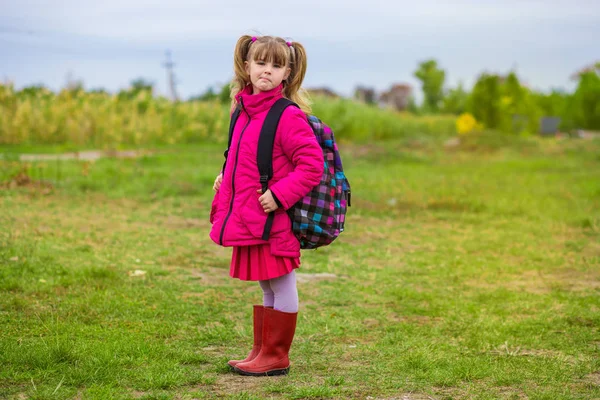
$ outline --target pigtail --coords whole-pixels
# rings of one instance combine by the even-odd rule
[[[291,70],[290,74],[284,83],[283,96],[298,104],[305,114],[309,114],[311,110],[308,93],[301,87],[307,70],[307,60],[305,48],[300,43],[294,42],[287,42],[281,38],[269,36],[263,36],[255,40],[253,45],[253,37],[249,35],[243,35],[237,42],[234,52],[234,76],[231,82],[231,90],[230,92],[232,112],[237,104],[236,95],[241,92],[250,80],[245,67],[245,62],[250,60],[250,54],[259,57],[275,57],[278,63],[287,64]]]
[[[305,76],[307,68],[307,60],[305,48],[300,43],[292,42],[290,48],[291,55],[290,64],[291,72],[286,81],[287,81],[284,88],[284,96],[298,104],[303,111],[308,115],[311,111],[310,102],[308,94],[301,86]]]
[[[250,47],[252,43],[252,36],[248,35],[243,35],[237,42],[234,52],[234,77],[231,82],[230,87],[231,86],[230,97],[232,101],[231,108],[233,110],[237,103],[236,98],[235,98],[238,93],[243,90],[249,80],[246,72],[244,63],[247,59]]]

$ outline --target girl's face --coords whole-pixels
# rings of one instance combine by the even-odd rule
[[[283,80],[287,79],[290,74],[291,70],[290,68],[270,61],[253,60],[249,62],[245,61],[245,67],[246,71],[250,78],[253,88],[253,94],[257,94],[263,92],[271,90],[279,86]]]

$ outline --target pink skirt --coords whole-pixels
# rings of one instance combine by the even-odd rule
[[[232,259],[230,267],[230,276],[242,280],[249,280],[253,281],[273,279],[287,274],[300,267],[300,258],[296,258],[276,256],[272,255],[269,244],[261,244],[263,245],[243,246],[239,246],[233,247]]]

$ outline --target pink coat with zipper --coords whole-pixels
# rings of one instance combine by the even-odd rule
[[[282,86],[267,92],[252,95],[252,86],[248,85],[236,98],[243,108],[234,128],[232,141],[220,189],[216,192],[212,205],[210,219],[212,226],[210,237],[216,243],[223,246],[245,246],[268,243],[261,239],[267,217],[258,199],[262,195],[256,191],[261,189],[257,164],[257,147],[261,128],[271,106],[282,97]],[[267,185],[283,206],[275,211],[274,220],[269,240],[272,255],[288,257],[300,257],[300,244],[291,229],[291,221],[286,211],[307,194],[320,182],[324,167],[323,153],[305,114],[299,108],[291,106],[286,108],[282,115],[276,132],[273,150],[273,177]]]

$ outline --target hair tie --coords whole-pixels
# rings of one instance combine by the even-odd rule
[[[292,42],[288,41],[286,43],[288,47],[292,47]]]
[[[257,37],[252,37],[251,41],[254,42],[257,40]]]

